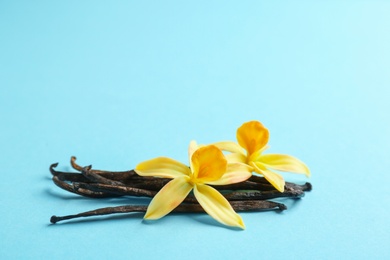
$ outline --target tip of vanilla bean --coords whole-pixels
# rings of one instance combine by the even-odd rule
[[[304,185],[304,189],[302,190],[307,191],[311,191],[312,189],[312,184],[310,182],[306,182]]]
[[[53,224],[54,224],[58,221],[58,217],[54,215],[50,218],[50,222]]]
[[[284,204],[279,204],[278,206],[279,210],[284,211],[282,210],[287,210],[287,206]]]
[[[58,175],[57,174],[55,170],[52,168],[56,168],[57,167],[59,163],[57,162],[58,163],[54,163],[50,165],[49,169],[52,175],[54,176]]]

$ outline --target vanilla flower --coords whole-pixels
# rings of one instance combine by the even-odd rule
[[[251,121],[245,123],[237,129],[236,135],[238,143],[228,141],[213,144],[222,150],[232,152],[226,156],[230,162],[242,162],[253,167],[253,171],[264,176],[275,188],[281,192],[285,191],[284,190],[285,181],[281,175],[269,169],[304,174],[308,177],[310,176],[310,172],[307,166],[301,161],[293,156],[282,154],[262,154],[268,148],[267,144],[269,139],[269,131],[259,121]]]
[[[150,204],[144,217],[146,219],[158,219],[168,214],[180,204],[192,190],[196,199],[202,207],[208,214],[221,223],[230,226],[245,228],[242,218],[236,213],[224,196],[223,196],[214,188],[208,185],[225,185],[244,181],[251,176],[251,168],[245,164],[239,163],[234,163],[228,164],[224,155],[220,149],[213,145],[205,146],[199,148],[193,140],[189,148],[189,153],[190,167],[175,160],[164,157],[160,157],[143,162],[136,166],[135,171],[142,176],[151,176],[169,178],[174,178],[169,182],[155,195]]]

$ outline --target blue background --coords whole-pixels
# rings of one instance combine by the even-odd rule
[[[192,259],[253,257],[267,259],[295,258],[312,259],[390,259],[389,191],[390,105],[390,1],[86,1],[0,1],[0,147],[1,157],[0,208],[0,258],[38,258],[69,259],[92,258],[140,259],[163,257]],[[284,201],[290,209],[284,212],[241,213],[247,227],[246,231],[236,231],[220,225],[205,214],[173,214],[153,223],[143,223],[141,213],[112,217],[106,217],[49,225],[50,216],[76,213],[101,207],[149,202],[130,198],[95,200],[81,197],[62,191],[51,182],[48,166],[59,161],[59,170],[70,170],[69,157],[76,154],[80,164],[103,169],[122,170],[131,169],[141,161],[163,155],[187,162],[187,146],[192,138],[201,143],[235,139],[236,128],[252,118],[261,121],[269,128],[271,135],[269,152],[291,154],[305,161],[312,171],[313,191],[300,201]],[[306,182],[303,176],[284,174],[287,181]]]

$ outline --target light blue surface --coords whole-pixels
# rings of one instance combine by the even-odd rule
[[[386,1],[259,1],[154,1],[0,1],[0,131],[1,171],[0,259],[89,259],[132,259],[167,258],[182,259],[237,258],[275,259],[288,258],[319,259],[389,259],[390,229],[389,221],[390,81],[390,3]],[[236,128],[244,122],[253,119],[261,120],[271,131],[270,152],[295,155],[307,163],[312,172],[313,191],[299,202],[285,201],[289,208],[284,212],[241,213],[247,227],[246,231],[236,231],[223,227],[204,214],[173,214],[153,223],[143,223],[141,214],[85,220],[53,225],[48,224],[50,216],[76,213],[101,207],[134,203],[135,199],[95,200],[84,198],[62,191],[51,182],[48,165],[59,161],[59,170],[69,170],[69,157],[76,154],[81,165],[93,164],[95,168],[118,170],[131,169],[141,161],[163,155],[187,162],[187,145],[192,138],[202,143],[234,139]],[[286,174],[286,179],[301,182],[306,181],[304,177]]]

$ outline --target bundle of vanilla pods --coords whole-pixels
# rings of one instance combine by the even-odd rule
[[[172,179],[153,177],[144,177],[140,176],[133,170],[117,172],[92,169],[92,166],[81,166],[76,163],[76,157],[71,157],[71,167],[78,172],[64,172],[55,170],[58,163],[50,165],[50,171],[53,176],[53,182],[59,187],[70,192],[83,196],[93,198],[109,198],[126,196],[141,197],[154,197],[161,188]],[[284,210],[288,208],[282,203],[270,201],[270,199],[281,198],[285,198],[298,199],[304,196],[306,191],[312,190],[312,185],[307,182],[302,185],[286,182],[284,192],[277,191],[264,177],[253,175],[249,179],[243,182],[234,184],[213,186],[216,189],[221,192],[231,205],[235,211]],[[142,212],[146,212],[148,205],[126,205],[122,206],[108,207],[89,211],[73,215],[59,216],[52,216],[50,220],[53,223],[74,218],[113,214],[119,213]],[[175,208],[174,212],[204,212],[191,192],[181,205]]]

